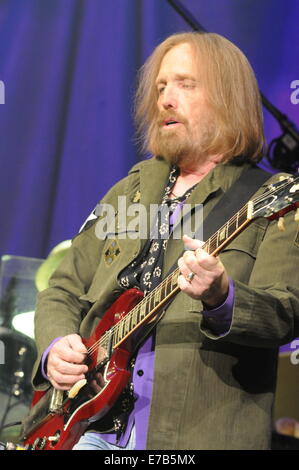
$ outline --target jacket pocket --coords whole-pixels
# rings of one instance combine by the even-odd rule
[[[131,263],[138,254],[140,250],[140,240],[132,239],[131,238],[123,239],[115,237],[106,239],[100,258],[100,262],[87,292],[79,298],[82,300],[86,300],[91,303],[107,296],[110,298],[111,294],[114,297],[116,293],[122,293],[124,289],[119,284],[117,280],[118,274],[122,271],[124,267]]]

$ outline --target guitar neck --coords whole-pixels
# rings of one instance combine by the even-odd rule
[[[128,339],[128,337],[145,323],[152,317],[175,295],[180,291],[177,281],[180,272],[177,267],[173,272],[166,277],[159,285],[144,298],[121,320],[115,325],[115,329],[113,343],[113,349],[115,349]],[[251,211],[251,202],[249,202],[204,243],[203,248],[210,254],[215,256],[242,231],[249,225],[252,220]]]
[[[252,214],[252,204],[253,203],[249,202],[228,221],[214,234],[204,243],[203,247],[210,255],[216,256],[226,246],[240,233],[251,223],[253,219]]]

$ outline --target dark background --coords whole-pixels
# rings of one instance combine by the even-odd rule
[[[156,45],[169,34],[190,29],[165,0],[0,0],[0,79],[5,83],[5,104],[0,105],[0,158],[1,164],[0,205],[1,228],[0,233],[0,255],[7,254],[44,258],[56,244],[74,235],[96,203],[113,183],[125,175],[130,166],[143,157],[136,150],[132,117],[132,97],[134,92],[136,71]],[[184,4],[207,30],[222,34],[234,42],[245,52],[253,66],[261,89],[268,99],[299,125],[299,105],[292,104],[290,82],[299,79],[299,2],[295,0],[181,0]],[[266,137],[269,141],[281,132],[276,122],[265,110]]]

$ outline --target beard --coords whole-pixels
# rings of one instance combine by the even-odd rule
[[[215,125],[210,116],[205,117],[201,123],[191,128],[188,122],[184,117],[177,113],[164,112],[160,114],[150,128],[149,133],[149,144],[150,150],[154,155],[162,157],[174,165],[185,166],[187,167],[208,155],[211,144],[215,136]],[[162,123],[169,118],[173,119],[181,123],[180,125],[167,128]]]

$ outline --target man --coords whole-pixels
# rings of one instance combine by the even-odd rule
[[[298,321],[299,317],[298,229],[291,214],[286,216],[286,230],[278,233],[276,223],[259,218],[244,231],[216,258],[201,248],[201,241],[187,237],[178,240],[171,236],[165,240],[129,236],[128,225],[122,230],[117,227],[121,216],[117,211],[118,196],[125,196],[128,204],[141,203],[149,213],[150,204],[163,204],[171,208],[170,230],[180,217],[180,209],[187,203],[203,204],[204,220],[229,189],[247,169],[261,158],[263,145],[262,115],[258,88],[250,66],[240,50],[224,38],[214,34],[185,33],[171,36],[158,46],[142,69],[136,99],[136,118],[146,146],[155,157],[134,166],[128,176],[115,185],[101,201],[115,208],[115,230],[112,236],[102,239],[97,231],[99,221],[90,224],[75,238],[71,249],[51,279],[49,288],[39,295],[36,317],[36,336],[39,355],[34,371],[34,386],[42,391],[51,384],[57,389],[68,390],[86,375],[87,369],[85,362],[87,351],[80,338],[89,336],[107,309],[124,290],[136,286],[147,294],[158,285],[178,258],[179,273],[178,284],[181,290],[166,309],[163,317],[138,347],[132,372],[135,402],[121,428],[100,434],[95,422],[74,448],[80,449],[127,448],[146,449],[265,449],[269,447],[278,347],[299,335]],[[160,233],[164,222],[155,220]]]

